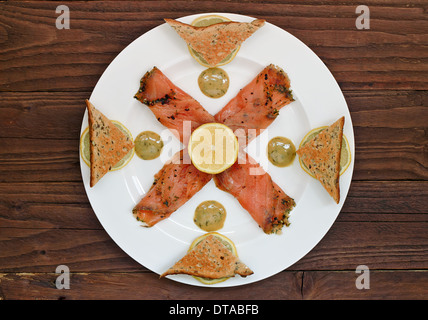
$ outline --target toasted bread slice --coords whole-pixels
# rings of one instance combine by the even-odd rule
[[[340,198],[340,188],[339,184],[340,170],[340,160],[342,144],[344,117],[340,117],[337,121],[327,128],[321,131],[296,152],[309,170],[321,183],[335,201],[339,204]]]
[[[231,21],[219,23],[205,27],[196,27],[171,19],[164,19],[181,37],[192,48],[201,55],[208,64],[213,67],[220,63],[223,60],[235,49],[239,46],[258,29],[264,25],[265,20],[259,19],[254,20],[250,23],[236,22]]]
[[[168,275],[179,274],[184,274],[211,279],[217,279],[227,277],[232,277],[238,274],[244,277],[253,274],[253,271],[251,270],[234,255],[218,238],[213,235],[209,235],[200,242],[194,247],[180,260],[173,266],[159,277],[164,277]]]
[[[134,143],[110,120],[98,110],[87,100],[86,100],[89,122],[90,150],[90,160],[91,164],[90,169],[91,173],[90,180],[90,187],[92,187],[134,147]]]

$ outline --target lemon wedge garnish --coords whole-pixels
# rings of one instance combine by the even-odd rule
[[[347,139],[345,135],[343,133],[342,144],[341,154],[340,169],[340,175],[341,175],[346,171],[349,166],[351,162],[351,154],[349,144]],[[317,134],[324,129],[328,127],[329,126],[324,126],[322,127],[316,128],[308,132],[302,140],[299,147],[300,149],[304,145]],[[315,178],[313,175],[302,161],[299,157],[299,159],[300,165],[304,171],[310,175]]]
[[[219,239],[237,258],[238,256],[237,250],[233,242],[227,237],[219,233],[215,232],[209,232],[195,239],[191,244],[188,250],[189,251],[195,247],[202,240],[210,235],[213,235]],[[192,276],[196,279],[201,282],[205,284],[213,284],[222,282],[227,280],[230,277],[226,277],[217,279],[212,279],[194,276]]]
[[[82,134],[80,138],[80,154],[84,162],[90,167],[90,146],[89,127],[87,127]],[[124,167],[129,163],[132,158],[134,154],[134,148],[132,148],[125,157],[120,160],[110,171],[115,171],[120,169]],[[115,126],[119,128],[127,137],[132,140],[132,135],[128,129],[124,125],[118,121],[112,120]]]
[[[188,150],[190,158],[194,166],[200,171],[211,174],[217,174],[222,172],[232,166],[235,162],[237,160],[239,147],[237,138],[231,129],[223,124],[215,123],[207,123],[195,129],[191,135],[188,146]]]
[[[207,16],[202,16],[195,19],[191,24],[193,26],[200,27],[204,27],[223,22],[227,22],[232,21],[225,17],[217,15],[205,15]],[[198,52],[197,52],[188,45],[188,49],[192,57],[200,64],[205,67],[212,68]],[[234,50],[224,59],[218,64],[215,66],[221,66],[226,64],[230,62],[234,59],[240,48],[239,46]]]

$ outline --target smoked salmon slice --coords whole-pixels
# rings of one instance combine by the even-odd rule
[[[284,225],[289,226],[288,218],[289,213],[295,205],[295,201],[286,194],[272,179],[270,175],[266,172],[249,156],[245,155],[246,159],[245,163],[238,161],[228,169],[221,173],[214,176],[214,180],[218,188],[229,193],[235,197],[244,209],[248,211],[253,218],[266,234],[279,233]]]
[[[140,82],[140,88],[134,97],[141,102],[149,107],[156,117],[158,121],[170,129],[173,134],[177,136],[183,144],[187,145],[190,134],[195,129],[204,123],[215,122],[213,115],[209,113],[194,99],[180,88],[176,86],[155,66],[151,71],[146,72]]]
[[[163,168],[155,175],[153,184],[147,193],[137,205],[133,208],[133,215],[147,227],[151,227],[160,221],[167,218],[180,207],[196,194],[200,190],[212,179],[212,175],[200,171],[196,169],[187,157],[187,150],[181,150],[175,154],[171,160],[163,166]]]
[[[278,115],[280,109],[294,100],[290,88],[290,81],[286,73],[280,68],[272,64],[266,67],[248,84],[240,90],[238,94],[215,115],[215,120],[220,123],[225,124],[235,132],[238,128],[245,130],[246,142],[247,144],[258,135],[272,123]]]

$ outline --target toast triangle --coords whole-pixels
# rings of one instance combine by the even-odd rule
[[[309,171],[320,181],[323,186],[335,201],[338,204],[340,200],[340,187],[339,183],[340,171],[340,159],[341,155],[344,121],[344,117],[340,117],[335,123],[321,131],[310,140],[296,152]]]
[[[134,146],[133,141],[126,136],[114,123],[98,110],[94,106],[89,100],[86,100],[86,104],[88,112],[90,145],[90,187],[92,187],[124,157]]]
[[[264,25],[265,20],[260,19],[256,19],[249,23],[232,21],[219,23],[204,27],[197,27],[171,19],[164,19],[180,36],[187,44],[203,57],[206,62],[212,67],[216,66],[244,42],[249,37],[257,30]]]
[[[250,269],[243,263],[217,238],[213,235],[209,235],[201,241],[194,247],[180,260],[159,277],[164,277],[168,275],[181,274],[186,274],[194,276],[212,279],[217,279],[227,277],[232,277],[238,274],[244,277],[253,274],[253,271]]]

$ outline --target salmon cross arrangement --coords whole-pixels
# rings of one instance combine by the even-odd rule
[[[134,98],[150,109],[160,124],[168,128],[185,147],[174,155],[154,176],[154,182],[148,191],[132,210],[132,215],[146,227],[151,227],[168,218],[212,180],[217,188],[233,196],[250,215],[265,234],[280,234],[284,226],[289,226],[289,214],[297,204],[248,153],[244,152],[245,147],[273,123],[278,116],[281,109],[294,101],[289,77],[281,67],[269,63],[216,114],[212,115],[196,100],[176,85],[156,66],[144,74]],[[210,16],[199,19],[190,25],[169,19],[164,19],[186,43],[192,56],[210,71],[233,60],[243,42],[265,24],[263,20],[257,19],[250,23],[239,23],[220,16]],[[309,133],[292,156],[298,155],[303,169],[322,184],[337,204],[340,200],[339,177],[350,163],[345,161],[350,155],[343,133],[344,116],[330,125]],[[118,163],[128,162],[139,145],[153,142],[153,136],[132,141],[126,132],[96,109],[90,102],[86,100],[89,116],[89,132],[86,136],[87,154],[85,162],[91,167],[91,188],[109,171],[118,167]],[[180,273],[192,275],[205,284],[217,283],[238,274],[244,277],[254,273],[237,258],[236,249],[231,240],[218,233],[205,235],[203,240],[193,243],[187,255],[163,275]],[[223,163],[217,171],[204,169],[196,163],[194,152],[194,137],[199,130],[207,127],[224,129],[231,136],[235,157],[227,165]],[[212,73],[208,81],[218,81],[218,74]],[[210,251],[218,247],[214,260],[210,259]],[[213,153],[217,146],[211,145],[204,153]],[[275,154],[275,160],[281,159],[281,155]],[[86,145],[81,137],[81,148]],[[156,144],[162,146],[162,140]],[[207,92],[213,92],[211,87]]]
[[[245,161],[237,161],[228,169],[214,176],[200,171],[191,163],[184,161],[187,152],[180,151],[180,161],[170,161],[157,173],[152,187],[142,200],[137,204],[133,210],[134,215],[146,226],[151,226],[168,217],[210,181],[213,177],[218,188],[235,196],[240,203],[251,215],[265,233],[274,233],[280,231],[283,225],[288,225],[288,213],[295,205],[294,201],[275,183],[267,172],[257,175],[251,173],[251,169],[261,167],[247,155],[243,154],[242,147],[240,158]],[[224,124],[233,130],[243,129],[245,133],[245,138],[248,143],[256,137],[256,133],[268,127],[276,118],[281,108],[293,101],[290,89],[290,81],[283,70],[270,64],[260,72],[255,79],[245,87],[218,113],[214,116],[210,115],[198,102],[176,86],[156,67],[145,74],[141,81],[140,89],[135,97],[150,108],[161,123],[178,134],[182,143],[187,146],[189,137],[184,137],[184,121],[190,121],[192,131],[203,124],[215,122]]]

